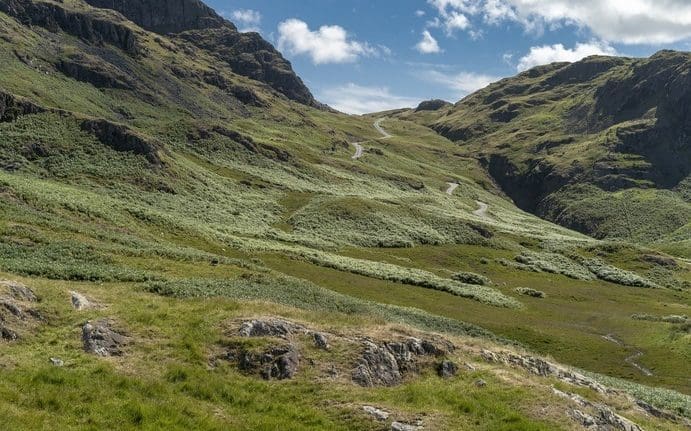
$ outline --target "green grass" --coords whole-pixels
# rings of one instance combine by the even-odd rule
[[[149,54],[136,60],[106,44],[100,54],[127,69],[154,97],[120,90],[99,90],[51,71],[50,64],[69,52],[85,51],[84,42],[57,32],[55,47],[41,28],[25,29],[0,14],[13,42],[0,38],[0,87],[42,105],[67,111],[24,116],[0,127],[0,268],[4,277],[23,279],[38,291],[47,322],[19,343],[4,345],[0,366],[0,414],[9,429],[305,429],[381,429],[359,411],[360,403],[379,403],[408,417],[429,412],[430,429],[559,429],[561,418],[543,417],[535,411],[535,388],[508,384],[485,370],[463,374],[443,385],[431,374],[397,388],[368,390],[345,384],[330,385],[310,374],[292,382],[268,383],[239,374],[232,366],[209,367],[209,360],[227,337],[223,329],[229,319],[268,313],[309,320],[341,332],[392,324],[461,337],[464,343],[516,342],[560,361],[606,375],[687,393],[691,390],[679,365],[691,361],[688,332],[629,317],[637,312],[657,316],[686,313],[691,273],[683,260],[678,270],[662,270],[638,259],[649,249],[612,247],[527,214],[505,199],[476,159],[430,129],[405,119],[387,119],[383,126],[395,137],[381,141],[369,117],[354,117],[298,106],[219,66],[209,53],[166,50],[149,35],[141,36]],[[81,353],[78,330],[85,319],[113,316],[137,341],[124,358],[103,361]],[[154,166],[141,156],[109,147],[81,129],[80,122],[86,115],[123,123],[161,148],[162,166]],[[193,72],[215,67],[232,83],[251,87],[272,104],[264,109],[240,106],[219,90],[193,79],[180,79],[164,66],[173,62]],[[656,375],[644,377],[623,360],[632,353],[601,338],[610,332],[646,353],[640,361]],[[107,308],[80,313],[70,310],[68,291],[77,289],[107,304]],[[666,245],[667,252],[683,255],[687,234],[681,228]],[[354,162],[348,143],[358,140],[377,150]],[[525,118],[539,130],[546,129],[555,116],[535,115]],[[49,73],[24,64],[11,52],[21,49]],[[546,293],[540,301],[516,293],[523,285]],[[635,289],[601,279],[637,286],[645,279],[661,289]],[[475,216],[477,199],[490,205],[487,217]],[[67,360],[64,369],[47,366],[51,355]],[[460,183],[452,197],[444,193],[448,180]],[[686,398],[669,395],[660,402],[675,405]],[[537,391],[559,407],[546,385]],[[485,390],[471,384],[477,377],[489,381]],[[218,127],[242,133],[241,140]],[[71,0],[68,7],[84,7]]]

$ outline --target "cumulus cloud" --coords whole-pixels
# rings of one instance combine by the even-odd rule
[[[437,41],[430,33],[427,29],[422,34],[422,38],[418,44],[415,47],[418,52],[425,54],[440,53],[441,50]]]
[[[319,99],[326,103],[330,106],[342,112],[353,114],[362,114],[416,106],[422,100],[414,98],[392,94],[388,87],[363,86],[352,83],[349,83],[344,85],[335,87],[327,88],[319,94]]]
[[[506,0],[513,6],[517,19],[529,26],[538,24],[572,23],[582,27],[587,27],[600,38],[612,42],[619,42],[627,44],[648,44],[671,43],[691,37],[691,3],[687,0],[532,0]]]
[[[427,81],[445,86],[454,93],[450,98],[459,98],[485,87],[491,83],[497,81],[499,77],[489,75],[463,71],[459,72],[453,72],[446,70],[442,70],[431,68],[430,69],[419,71],[418,76]]]
[[[439,22],[450,32],[459,29],[467,30],[470,26],[469,16],[493,25],[508,21],[520,23],[527,31],[538,33],[548,28],[571,25],[589,29],[598,38],[613,43],[636,44],[658,44],[678,42],[691,38],[691,1],[687,0],[426,0],[439,13]]]
[[[351,40],[345,29],[337,25],[329,26],[323,26],[313,32],[306,23],[297,19],[289,19],[280,23],[278,27],[278,49],[297,55],[306,55],[310,56],[314,64],[339,63],[345,63],[354,62],[362,56],[372,56],[381,54],[381,50],[373,47],[367,43]]]
[[[467,30],[471,25],[470,21],[465,14],[468,13],[475,13],[476,10],[472,1],[466,0],[428,0],[427,3],[437,9],[439,16],[428,22],[428,26],[433,27],[442,27],[448,36],[452,36],[457,30]]]
[[[258,27],[261,22],[262,17],[260,12],[254,10],[246,9],[240,9],[232,12],[229,17],[234,23],[239,24],[239,30],[242,32],[259,31],[259,27]]]
[[[523,71],[535,66],[542,65],[554,62],[575,62],[592,55],[616,55],[617,51],[607,43],[594,41],[589,43],[577,43],[573,49],[566,48],[561,44],[547,45],[532,47],[529,53],[520,59],[517,66],[517,71]]]

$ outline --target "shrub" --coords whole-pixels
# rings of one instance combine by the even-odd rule
[[[519,287],[515,289],[515,291],[520,294],[536,298],[544,298],[547,296],[544,292],[530,288],[520,287]]]
[[[454,280],[469,284],[476,285],[487,285],[491,284],[490,279],[482,275],[470,272],[457,272],[450,277]]]

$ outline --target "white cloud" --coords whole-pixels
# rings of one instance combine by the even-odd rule
[[[278,27],[278,49],[297,55],[309,55],[314,64],[339,63],[355,62],[361,56],[373,56],[381,54],[381,50],[373,47],[367,43],[350,40],[346,30],[339,26],[323,26],[315,31],[310,30],[306,23],[297,19],[289,19],[280,23]]]
[[[232,12],[228,18],[231,19],[234,23],[239,24],[239,31],[244,32],[248,32],[253,31],[258,32],[262,17],[260,12],[254,10],[246,9],[240,9]]]
[[[422,38],[420,41],[415,47],[418,52],[425,54],[439,53],[443,50],[441,50],[437,41],[430,33],[428,30],[424,30],[422,34]]]
[[[517,66],[517,71],[523,71],[535,66],[547,64],[554,62],[575,62],[592,55],[616,55],[617,51],[607,43],[594,41],[589,43],[577,43],[573,49],[566,48],[561,44],[547,45],[532,47],[529,53],[520,59]]]
[[[428,27],[443,27],[448,37],[451,36],[458,30],[465,30],[472,26],[465,13],[475,13],[476,9],[473,0],[427,0],[428,4],[436,8],[439,16],[428,22]]]
[[[427,81],[442,85],[446,87],[454,93],[449,99],[459,98],[485,87],[491,83],[497,81],[499,78],[495,76],[470,72],[450,72],[447,70],[432,69],[419,71],[418,76]]]
[[[425,16],[426,12],[422,10],[417,10],[416,9],[415,14],[417,17],[421,17]]]
[[[414,98],[392,94],[387,87],[361,86],[353,83],[349,83],[344,85],[326,89],[319,94],[319,100],[340,111],[351,114],[362,114],[416,106],[422,100]]]
[[[691,1],[687,0],[426,0],[429,4],[436,8],[443,26],[451,33],[456,29],[469,29],[451,25],[450,18],[455,13],[464,15],[469,22],[468,17],[477,17],[490,24],[496,24],[507,21],[520,23],[527,31],[540,33],[546,29],[558,28],[564,25],[574,25],[581,28],[587,28],[599,39],[613,43],[636,44],[660,44],[684,41],[691,38]]]

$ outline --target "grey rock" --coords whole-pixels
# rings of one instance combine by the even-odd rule
[[[595,419],[590,415],[581,411],[576,409],[572,409],[569,414],[573,420],[577,422],[585,428],[589,428],[597,426]]]
[[[319,348],[325,350],[329,350],[330,346],[327,337],[323,334],[318,332],[314,332],[313,335],[315,345]]]
[[[83,295],[77,292],[71,291],[71,301],[72,305],[75,309],[80,311],[87,309],[97,308],[97,305],[88,299]]]
[[[64,366],[64,361],[59,358],[57,358],[51,357],[49,360],[52,365],[57,367],[61,367]]]
[[[421,427],[417,425],[408,424],[400,422],[394,421],[391,425],[391,430],[394,431],[416,431],[420,429]]]
[[[371,342],[366,342],[366,348],[355,369],[352,374],[353,381],[360,385],[365,387],[382,386],[394,386],[402,383],[402,376],[395,356],[385,347],[377,345]]]
[[[111,321],[103,319],[94,322],[88,321],[83,325],[82,332],[82,338],[84,350],[89,353],[104,357],[122,355],[124,346],[129,343],[129,338],[113,329]]]
[[[437,371],[439,376],[443,378],[449,378],[455,376],[458,370],[457,364],[447,360],[443,360],[438,366]]]
[[[363,342],[365,349],[352,374],[353,381],[362,386],[368,387],[377,386],[394,386],[401,383],[403,374],[410,373],[417,373],[419,369],[418,358],[426,356],[439,356],[453,351],[454,347],[451,343],[444,341],[436,342],[428,340],[421,340],[414,338],[410,338],[404,341],[396,342],[386,342],[380,345],[367,341]]]
[[[292,345],[271,347],[264,351],[259,353],[242,349],[238,354],[239,368],[244,371],[252,373],[258,373],[266,380],[276,379],[280,380],[292,378],[297,372],[299,367],[300,357],[298,350]],[[236,353],[230,352],[228,356],[231,360],[235,358]]]
[[[482,379],[478,379],[473,383],[478,387],[484,387],[488,384]]]
[[[284,320],[276,319],[271,319],[269,320],[252,320],[243,322],[239,331],[239,335],[246,337],[258,337],[267,336],[285,338],[292,334],[300,332],[306,332],[304,327]]]
[[[11,298],[21,301],[32,302],[37,302],[37,298],[33,291],[23,284],[15,281],[5,280],[0,281],[0,286],[5,288]]]
[[[18,339],[19,337],[17,333],[10,328],[5,326],[1,323],[0,324],[0,338],[7,341],[14,341]]]
[[[390,413],[372,406],[366,405],[362,407],[364,411],[374,417],[378,420],[383,421],[387,420],[390,415]]]

